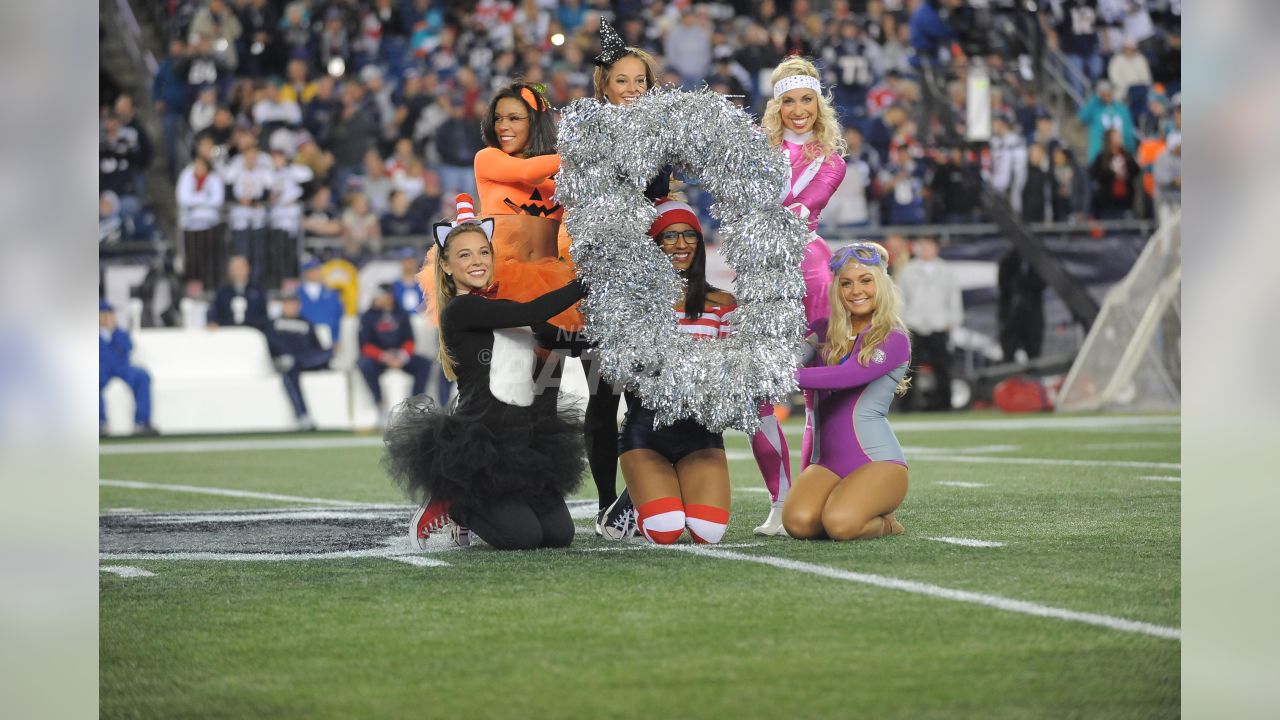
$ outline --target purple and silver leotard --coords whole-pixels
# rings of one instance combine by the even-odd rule
[[[906,466],[903,452],[889,424],[886,416],[896,388],[906,373],[910,358],[910,340],[905,330],[894,330],[873,353],[868,366],[862,366],[856,358],[862,346],[862,336],[858,337],[850,354],[837,365],[808,367],[797,370],[797,381],[802,389],[814,391],[813,411],[808,418],[814,438],[809,463],[821,465],[843,478],[867,463],[886,461]]]

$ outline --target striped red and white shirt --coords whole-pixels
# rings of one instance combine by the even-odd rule
[[[736,304],[717,306],[704,310],[697,319],[689,319],[683,310],[674,310],[678,331],[693,335],[698,338],[725,338],[731,334],[732,319],[736,311]]]

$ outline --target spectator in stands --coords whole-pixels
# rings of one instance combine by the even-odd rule
[[[1058,222],[1069,222],[1075,220],[1087,211],[1089,183],[1086,173],[1082,172],[1069,149],[1064,146],[1059,146],[1053,152],[1052,170],[1053,174],[1053,219]]]
[[[712,49],[710,23],[698,8],[684,10],[679,23],[665,32],[664,53],[670,67],[675,70],[687,84],[684,89],[692,89],[694,83],[701,82],[710,68],[712,59]]]
[[[210,154],[211,160],[215,167],[223,167],[231,157],[235,135],[234,116],[226,106],[218,106],[214,114],[212,125],[199,132],[197,142],[206,137],[214,146]]]
[[[186,46],[180,37],[170,40],[169,55],[160,62],[152,82],[151,90],[157,113],[161,115],[163,132],[165,157],[170,179],[176,180],[178,173],[177,141],[180,135],[182,122],[188,103],[188,86],[186,80],[179,73],[179,67],[186,53]],[[203,127],[198,129],[193,126],[192,131],[197,132]],[[211,123],[213,113],[209,113],[209,118]]]
[[[267,204],[274,174],[270,159],[262,154],[251,131],[246,130],[239,133],[236,143],[241,153],[229,161],[224,171],[224,177],[230,189],[228,220],[234,252],[247,258],[252,266],[260,272],[265,264],[267,237]]]
[[[207,39],[214,49],[214,56],[229,70],[233,72],[238,68],[239,60],[237,49],[239,39],[242,34],[243,29],[239,19],[223,0],[209,0],[208,4],[197,11],[189,28],[193,43],[197,43],[202,39]]]
[[[359,192],[353,192],[346,195],[345,208],[341,218],[343,247],[344,252],[349,259],[361,258],[371,252],[379,252],[382,248],[382,238],[378,216],[371,210],[368,200],[364,194]]]
[[[1002,197],[1008,200],[1015,214],[1021,212],[1022,192],[1027,180],[1027,152],[1025,141],[1019,132],[1014,131],[1012,120],[1005,116],[996,116],[992,121],[991,156],[991,185]]]
[[[271,150],[271,183],[268,195],[268,222],[269,232],[266,257],[267,263],[264,273],[266,287],[280,287],[284,278],[297,277],[299,241],[303,223],[303,211],[302,200],[305,185],[313,180],[314,174],[309,167],[290,158],[283,149],[276,147]]]
[[[192,104],[188,116],[188,123],[192,133],[198,135],[213,125],[219,108],[217,100],[217,89],[211,86],[206,86],[200,90],[195,100]]]
[[[141,200],[137,194],[135,178],[138,171],[139,146],[134,131],[125,125],[114,111],[108,110],[99,136],[99,192],[111,191],[119,200],[119,214],[126,226],[132,227],[142,210]]]
[[[1159,224],[1164,225],[1180,210],[1181,200],[1181,140],[1179,135],[1169,141],[1165,151],[1157,158],[1154,169],[1156,210]]]
[[[294,101],[283,98],[281,91],[283,83],[279,78],[270,78],[260,99],[256,100],[252,108],[252,120],[260,129],[260,133],[263,138],[270,138],[278,128],[299,128],[302,123],[301,107]]]
[[[384,238],[421,235],[427,233],[427,227],[423,217],[420,213],[415,212],[407,194],[400,190],[392,190],[390,197],[390,206],[380,219],[381,234]]]
[[[1176,27],[1165,33],[1164,46],[1155,64],[1153,71],[1154,80],[1163,85],[1167,93],[1171,95],[1180,91],[1181,77],[1181,54],[1180,27]]]
[[[1096,0],[1062,0],[1044,5],[1051,10],[1053,30],[1050,34],[1050,47],[1055,46],[1061,50],[1079,73],[1089,82],[1095,81],[1103,74],[1103,63],[1100,48]],[[1077,91],[1083,94],[1087,88],[1077,86]]]
[[[187,55],[177,63],[176,70],[179,77],[185,80],[188,88],[195,90],[213,86],[221,97],[229,86],[232,74],[222,58],[213,52],[213,41],[210,37],[192,35]]]
[[[386,212],[389,206],[389,196],[395,188],[394,181],[385,173],[385,163],[376,149],[370,149],[365,155],[365,172],[360,184],[361,190],[368,200],[370,207],[374,213],[379,214]]]
[[[901,271],[911,259],[911,247],[904,235],[895,233],[887,236],[883,245],[889,255],[886,271],[895,278],[900,277]]]
[[[1034,144],[1028,148],[1024,184],[1020,203],[1022,219],[1027,223],[1044,223],[1054,220],[1052,206],[1054,194],[1054,185],[1049,156],[1042,145]]]
[[[307,202],[303,227],[309,235],[321,237],[339,237],[342,232],[342,225],[334,210],[332,202],[332,193],[327,185],[320,185]]]
[[[1130,97],[1130,88],[1137,86],[1150,86],[1153,80],[1151,70],[1146,57],[1138,51],[1137,43],[1132,39],[1126,39],[1123,44],[1122,52],[1112,55],[1108,65],[1108,78],[1113,86],[1116,95],[1122,102]]]
[[[1035,270],[1020,254],[1016,248],[1010,250],[1000,261],[998,267],[998,314],[999,336],[1004,362],[1012,362],[1038,358],[1041,353],[1045,324],[1043,302],[1043,292],[1046,285]]]
[[[258,77],[280,73],[283,63],[283,58],[280,53],[281,48],[277,38],[279,2],[273,2],[269,7],[267,0],[240,0],[236,4],[241,25],[244,45],[248,51],[242,59],[244,66],[241,70],[242,74]]]
[[[482,146],[478,125],[474,119],[467,119],[462,99],[457,97],[452,99],[442,97],[441,104],[448,110],[448,118],[440,126],[435,135],[435,147],[441,163],[437,168],[441,180],[442,192],[447,196],[453,196],[460,193],[473,194],[477,192],[473,166],[476,154]],[[494,209],[485,209],[486,213],[496,212]]]
[[[309,415],[301,389],[300,376],[302,371],[327,369],[333,355],[332,350],[323,347],[318,337],[313,323],[301,315],[301,303],[297,294],[289,293],[283,297],[280,317],[271,322],[266,333],[269,350],[294,410],[298,428],[302,431],[316,430],[316,424]]]
[[[964,324],[963,306],[958,279],[946,261],[939,257],[939,241],[933,236],[922,236],[913,243],[914,258],[904,266],[895,279],[902,294],[903,306],[903,319],[911,332],[912,366],[918,376],[920,364],[928,363],[932,369],[935,389],[932,397],[925,400],[924,409],[944,411],[951,410],[951,359],[949,347],[951,332]],[[914,389],[907,394],[909,407],[917,407],[920,390]]]
[[[132,131],[133,140],[136,144],[133,163],[134,173],[133,177],[135,188],[133,193],[139,197],[145,197],[145,175],[152,163],[154,154],[152,142],[149,135],[137,117],[132,97],[127,94],[122,94],[116,99],[114,107],[116,115],[124,128]]]
[[[347,181],[352,175],[361,175],[364,170],[364,157],[368,150],[374,147],[379,135],[378,123],[363,103],[363,91],[359,83],[349,82],[344,85],[341,110],[328,129],[328,134],[321,139],[321,144],[331,149],[335,159],[334,190],[339,193],[348,192]]]
[[[1138,121],[1138,132],[1144,139],[1165,139],[1175,128],[1175,123],[1172,113],[1172,104],[1169,98],[1158,89],[1153,88],[1147,97],[1146,107],[1144,112]]]
[[[1100,81],[1097,86],[1097,92],[1079,112],[1079,119],[1085,126],[1089,134],[1087,161],[1091,166],[1104,147],[1105,134],[1113,130],[1119,131],[1123,147],[1131,152],[1137,147],[1133,121],[1129,110],[1126,105],[1115,97],[1112,85],[1106,81]]]
[[[117,194],[109,190],[100,192],[99,203],[99,242],[106,244],[118,243],[123,237],[124,233],[124,222],[120,212],[120,200]]]
[[[280,101],[294,103],[300,108],[311,102],[319,90],[319,84],[309,79],[309,71],[306,61],[299,57],[294,57],[287,62],[285,81],[280,91]]]
[[[310,258],[301,265],[302,281],[299,288],[300,315],[317,326],[326,327],[330,346],[335,346],[340,340],[340,329],[345,310],[338,292],[323,282],[324,273],[322,264],[318,259]]]
[[[392,294],[403,310],[412,315],[423,311],[423,293],[417,279],[417,275],[423,264],[423,253],[412,247],[401,248],[398,254],[401,265],[401,276],[391,284]]]
[[[382,372],[389,368],[401,369],[413,376],[412,395],[421,395],[424,391],[433,365],[427,358],[414,354],[414,340],[408,314],[398,305],[388,284],[379,287],[371,306],[361,317],[360,334],[360,356],[357,362],[357,367],[367,384],[375,402],[381,409],[380,424],[385,426],[389,411],[383,407],[383,398],[379,381]]]
[[[211,329],[223,326],[246,326],[265,331],[268,322],[266,300],[266,295],[260,287],[250,281],[251,266],[247,258],[241,255],[235,255],[229,259],[227,269],[227,283],[218,290],[210,310],[207,324]]]
[[[923,191],[922,167],[905,148],[890,151],[890,159],[881,172],[880,185],[886,189],[885,200],[887,207],[887,223],[891,225],[912,225],[923,224],[926,220],[923,202]]]
[[[225,199],[225,186],[221,177],[214,171],[207,157],[198,154],[179,176],[176,188],[176,199],[180,214],[179,225],[183,234],[184,273],[186,280],[199,280],[204,290],[210,290],[218,286],[220,270],[226,262],[225,243],[219,227],[222,223],[222,212]]]
[[[936,224],[972,223],[978,219],[981,208],[979,193],[981,186],[981,178],[976,164],[965,162],[964,149],[957,147],[947,148],[940,148],[930,184],[931,196],[931,221]],[[895,249],[886,244],[892,255]]]
[[[1120,219],[1132,217],[1139,176],[1139,168],[1133,155],[1124,145],[1120,130],[1112,130],[1107,134],[1108,148],[1097,155],[1090,167],[1090,174],[1094,184],[1093,207],[1097,217],[1105,220]]]
[[[332,76],[324,75],[315,82],[316,90],[312,97],[303,104],[303,126],[314,138],[327,138],[329,130],[341,111],[343,105],[335,95],[336,87],[336,81]]]
[[[843,132],[848,147],[845,157],[846,171],[845,176],[828,203],[823,216],[823,221],[837,227],[864,227],[871,223],[871,209],[875,203],[874,183],[879,173],[879,162],[874,152],[864,146],[861,132],[856,127],[846,126]]]
[[[127,384],[134,395],[135,407],[135,426],[134,435],[153,436],[159,434],[151,423],[151,400],[150,395],[151,379],[148,372],[142,368],[128,363],[133,344],[127,331],[117,326],[113,307],[105,299],[100,299],[99,313],[100,333],[99,359],[100,363],[100,380],[99,409],[100,437],[108,435],[106,411],[102,393],[112,378],[119,378]]]

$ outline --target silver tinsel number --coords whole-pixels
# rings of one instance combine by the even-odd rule
[[[624,107],[582,98],[566,107],[559,130],[561,169],[557,179],[557,201],[564,204],[572,256],[590,293],[583,303],[587,335],[600,345],[604,378],[636,391],[662,426],[690,417],[714,431],[733,427],[752,434],[759,427],[758,403],[780,401],[795,391],[796,349],[802,345],[805,325],[802,301],[806,289],[799,267],[807,240],[806,224],[779,204],[783,189],[790,180],[790,165],[747,115],[710,90],[690,92],[659,89]],[[738,304],[732,337],[715,341],[698,341],[676,329],[672,308],[680,293],[680,278],[647,232],[657,213],[642,193],[648,182],[667,164],[699,179],[716,200],[710,211],[721,221],[722,255],[735,271]]]

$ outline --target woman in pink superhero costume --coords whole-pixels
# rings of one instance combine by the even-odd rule
[[[783,60],[772,73],[773,94],[764,111],[762,122],[770,144],[786,154],[791,165],[791,179],[782,198],[783,204],[808,223],[809,239],[801,265],[806,286],[804,305],[809,328],[814,331],[825,325],[829,312],[828,298],[831,276],[828,265],[833,255],[826,242],[816,234],[820,214],[844,178],[846,168],[843,158],[846,146],[840,125],[829,98],[823,95],[817,69],[809,60],[791,55]],[[753,531],[760,535],[783,535],[782,508],[791,484],[788,444],[769,403],[761,404],[762,427],[752,438],[752,450],[772,500],[771,510],[765,522]],[[807,421],[803,444],[805,465],[810,454],[811,432]],[[811,407],[810,394],[806,393],[807,416]]]

